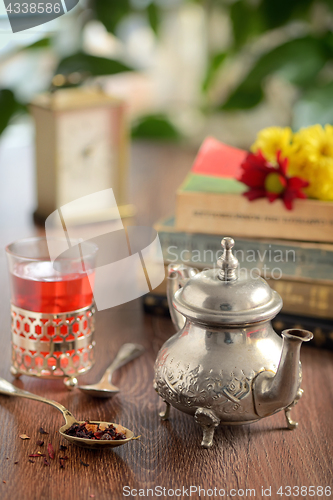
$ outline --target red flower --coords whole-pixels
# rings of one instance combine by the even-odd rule
[[[267,197],[271,203],[278,198],[283,200],[285,206],[288,210],[292,210],[292,203],[295,198],[306,198],[306,194],[301,191],[310,184],[299,177],[287,177],[288,158],[282,159],[280,150],[277,153],[277,166],[274,166],[268,162],[259,149],[255,154],[249,153],[241,165],[243,171],[239,181],[247,185],[251,189],[243,194],[251,201],[260,198]]]

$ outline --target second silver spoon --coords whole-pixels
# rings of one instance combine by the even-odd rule
[[[143,345],[128,343],[121,347],[116,357],[107,369],[99,382],[91,385],[79,385],[78,388],[84,393],[94,397],[105,398],[109,398],[121,390],[110,382],[114,371],[137,357],[141,355],[144,351]]]

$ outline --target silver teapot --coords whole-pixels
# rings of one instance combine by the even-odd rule
[[[271,289],[262,277],[247,277],[247,270],[239,270],[238,259],[232,254],[233,238],[224,238],[222,242],[223,254],[217,261],[218,269],[209,269],[199,273],[183,265],[170,265],[167,293],[171,317],[178,332],[165,342],[158,354],[155,365],[154,388],[167,405],[165,411],[159,415],[164,419],[168,419],[171,405],[179,410],[192,415],[203,430],[202,447],[211,448],[215,429],[219,424],[234,425],[251,423],[284,409],[289,430],[295,428],[298,424],[291,419],[290,412],[302,395],[301,380],[300,346],[302,342],[311,340],[313,336],[311,332],[299,329],[285,330],[280,338],[272,328],[271,321],[282,307],[282,300],[279,294]]]

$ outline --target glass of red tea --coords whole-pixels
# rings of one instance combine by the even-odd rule
[[[76,376],[89,370],[94,362],[94,315],[95,311],[93,296],[94,270],[97,251],[97,246],[90,242],[70,241],[60,238],[47,239],[42,237],[24,239],[7,246],[6,251],[10,275],[11,298],[12,360],[11,373],[17,377],[23,374],[47,378],[64,378],[67,387],[74,387],[77,383]],[[56,259],[51,260],[49,252],[50,245],[60,251]]]

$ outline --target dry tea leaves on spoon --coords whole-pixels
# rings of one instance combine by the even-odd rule
[[[126,435],[118,430],[122,429],[122,427],[118,425],[117,429],[114,425],[105,426],[101,424],[91,423],[88,421],[80,424],[75,422],[70,428],[65,431],[65,434],[75,437],[80,438],[96,440],[122,440],[127,439]]]

